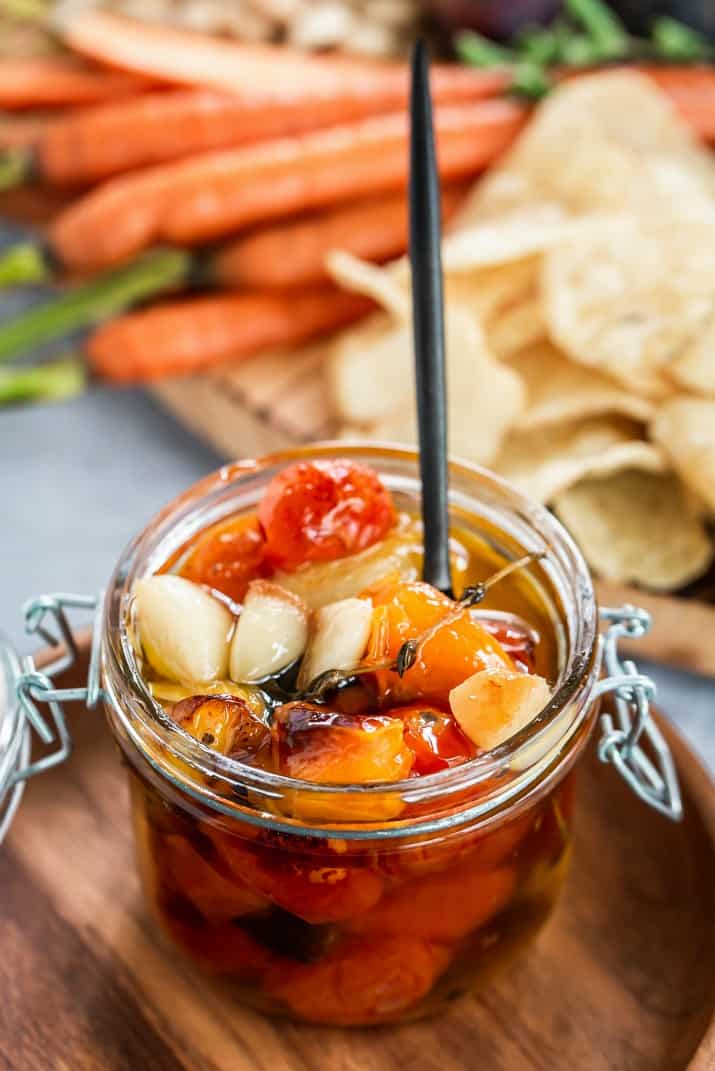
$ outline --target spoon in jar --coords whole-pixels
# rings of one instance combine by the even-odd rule
[[[417,39],[412,56],[410,111],[409,250],[411,267],[414,346],[424,552],[423,580],[453,598],[449,541],[446,386],[443,285],[441,255],[441,219],[439,182],[435,149],[427,52],[423,40]]]

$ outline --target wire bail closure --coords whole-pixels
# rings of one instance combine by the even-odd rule
[[[682,802],[676,769],[668,745],[649,712],[657,688],[649,676],[639,673],[634,661],[619,658],[618,645],[621,638],[638,639],[650,630],[651,616],[643,609],[627,604],[618,608],[601,608],[600,617],[610,625],[601,640],[603,665],[606,675],[595,686],[594,699],[613,694],[617,726],[610,711],[601,715],[600,722],[602,733],[598,746],[598,758],[605,763],[611,763],[637,796],[669,819],[679,821],[683,815]],[[651,761],[639,742],[647,741],[656,762]]]
[[[16,684],[16,694],[25,725],[32,727],[44,745],[56,744],[53,750],[34,762],[28,762],[15,770],[7,787],[11,788],[64,761],[71,751],[71,740],[64,716],[63,702],[81,701],[91,710],[104,695],[99,683],[100,671],[100,622],[103,606],[103,597],[66,594],[43,595],[25,605],[24,613],[26,632],[38,635],[57,652],[56,657],[42,672],[38,671],[32,656],[25,656],[21,663],[22,671]],[[66,613],[68,609],[94,610],[90,661],[86,687],[54,688],[52,678],[64,672],[76,663],[79,654],[75,638]],[[50,716],[49,722],[40,710],[38,704],[47,704]]]

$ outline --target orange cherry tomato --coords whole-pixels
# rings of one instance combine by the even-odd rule
[[[265,557],[265,543],[257,520],[253,517],[235,517],[214,525],[202,532],[192,547],[180,570],[180,576],[220,591],[239,604],[244,598],[248,585],[252,580],[269,576],[271,569]]]
[[[177,702],[172,709],[172,718],[184,729],[207,746],[225,755],[230,755],[236,758],[253,757],[268,747],[270,740],[270,730],[242,699],[227,695],[194,695]]]
[[[381,937],[376,940],[354,938],[341,942],[320,963],[303,965],[281,965],[268,971],[264,979],[265,990],[274,998],[286,1004],[293,1014],[308,1020],[348,1024],[364,1024],[389,1020],[416,1003],[428,993],[437,978],[449,964],[452,955],[447,947],[416,937]]]
[[[278,772],[298,779],[326,784],[360,784],[379,781],[393,782],[408,777],[412,763],[412,753],[405,747],[403,722],[399,718],[382,715],[353,715],[340,713],[307,702],[296,702],[282,705],[275,711],[272,729],[274,766]]]
[[[340,921],[366,911],[378,901],[383,891],[384,883],[380,874],[366,867],[348,863],[340,858],[326,855],[314,857],[262,842],[248,842],[242,838],[212,829],[210,836],[222,864],[240,885],[309,923],[319,924]]]
[[[492,869],[480,869],[465,865],[458,865],[438,874],[405,884],[382,898],[378,904],[363,915],[352,919],[348,926],[353,932],[363,934],[384,934],[393,937],[416,937],[438,941],[447,941],[460,938],[479,928],[506,907],[515,892],[518,872],[511,866],[502,866]]]
[[[329,561],[359,552],[383,539],[397,518],[391,496],[375,472],[368,468],[343,459],[328,459],[311,462],[302,462],[289,466],[272,479],[259,506],[258,516],[266,541],[266,553],[270,562],[285,570],[292,571],[305,562]]]
[[[271,906],[267,899],[252,891],[236,879],[221,873],[219,869],[197,851],[187,839],[178,835],[168,835],[161,838],[158,848],[161,855],[161,864],[173,891],[188,900],[210,924],[221,924],[253,912],[265,910]]]
[[[371,598],[375,607],[387,607],[378,617],[383,657],[395,659],[404,642],[418,637],[444,620],[444,624],[422,645],[418,659],[401,677],[394,671],[378,671],[378,682],[382,696],[396,702],[409,702],[419,698],[431,699],[447,704],[450,691],[478,670],[505,666],[513,670],[514,664],[497,639],[478,624],[464,608],[453,621],[447,619],[455,608],[454,602],[426,583],[391,579],[387,582],[377,584],[363,593]]]
[[[477,749],[461,730],[450,712],[427,702],[417,702],[407,706],[384,711],[385,715],[401,718],[404,726],[404,743],[414,756],[411,776],[427,775],[449,767],[464,763],[476,755]]]

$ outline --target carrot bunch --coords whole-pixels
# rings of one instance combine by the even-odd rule
[[[136,22],[107,12],[88,10],[70,15],[61,33],[69,55],[2,64],[0,73],[0,186],[5,204],[44,228],[41,235],[0,252],[0,287],[69,277],[75,281],[55,298],[0,326],[0,361],[9,361],[76,328],[93,328],[83,354],[91,369],[110,381],[147,380],[245,358],[268,346],[293,344],[334,329],[366,313],[369,303],[333,288],[325,269],[326,254],[337,247],[378,263],[402,254],[407,246],[408,70],[405,64],[310,55],[282,47],[248,45]],[[453,213],[469,183],[511,143],[528,118],[528,106],[504,96],[510,77],[507,71],[435,64],[431,76],[445,219]],[[685,73],[669,76],[661,69],[658,80],[704,137],[715,134],[709,109],[697,107]],[[130,313],[125,310],[169,293],[172,299]],[[700,76],[712,97],[715,73]]]

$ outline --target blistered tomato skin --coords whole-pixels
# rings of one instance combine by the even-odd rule
[[[287,468],[272,479],[258,508],[258,517],[265,539],[267,559],[276,567],[290,572],[306,562],[331,561],[364,550],[384,538],[396,521],[395,509],[390,495],[375,472],[370,469],[347,460],[335,459],[298,463]]]
[[[500,667],[513,669],[513,663],[496,638],[471,617],[467,609],[463,609],[454,620],[449,619],[457,604],[426,583],[391,579],[366,591],[376,608],[381,608],[379,643],[369,643],[369,651],[378,657],[396,658],[404,642],[418,638],[428,630],[435,628],[434,634],[422,644],[414,664],[401,676],[392,671],[380,671],[377,675],[381,693],[388,700],[397,703],[426,699],[447,704],[450,691],[480,669]]]
[[[393,782],[408,777],[414,757],[405,743],[403,722],[400,718],[381,715],[352,715],[330,710],[311,703],[295,702],[277,708],[272,728],[274,766],[280,773],[303,780],[326,784],[358,784],[381,781]]]
[[[233,696],[195,695],[180,701],[174,705],[172,712],[173,719],[203,744],[225,755],[230,755],[235,758],[254,757],[269,746],[270,730],[244,700]]]
[[[234,602],[241,603],[251,580],[269,577],[271,570],[265,555],[265,541],[257,520],[253,517],[236,517],[214,525],[202,532],[194,544],[180,569],[180,574],[185,578],[207,586],[226,595]]]
[[[399,718],[403,721],[405,746],[415,755],[410,776],[425,776],[467,761],[476,756],[476,748],[461,731],[449,711],[423,701],[403,707],[398,707],[382,713]]]

